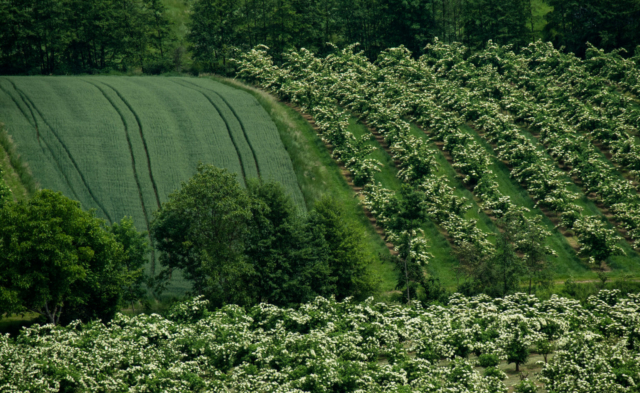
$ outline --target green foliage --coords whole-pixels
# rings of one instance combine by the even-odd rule
[[[495,367],[499,364],[500,360],[498,356],[495,354],[481,354],[478,358],[478,365],[481,367]]]
[[[0,168],[0,209],[6,204],[11,201],[12,201],[13,197],[12,196],[11,190],[4,180],[3,177],[4,173]]]
[[[336,299],[341,300],[349,296],[353,296],[357,299],[363,299],[375,292],[378,286],[378,278],[371,274],[371,266],[373,258],[365,247],[361,247],[365,240],[362,230],[349,221],[344,206],[340,205],[334,198],[324,197],[316,203],[309,219],[310,225],[316,227],[324,233],[324,238],[329,251],[329,263],[331,271],[331,275],[335,280],[335,293]]]
[[[588,42],[606,50],[611,50],[619,48],[624,48],[632,52],[638,44],[640,39],[640,28],[638,20],[640,9],[636,0],[604,1],[587,0],[583,1],[549,0],[548,4],[554,9],[546,15],[547,24],[544,31],[545,40],[553,41],[557,46],[565,46],[567,51],[572,52],[579,56],[584,56]]]
[[[233,52],[238,38],[238,25],[240,21],[239,9],[242,3],[234,0],[200,0],[193,3],[191,11],[191,16],[187,38],[191,44],[190,49],[193,54],[193,59],[206,65],[206,71],[218,71],[217,60],[222,61],[222,74],[226,73],[227,60]]]
[[[146,294],[146,288],[142,285],[146,284],[147,278],[144,272],[144,265],[147,263],[150,250],[148,238],[148,234],[144,232],[140,233],[135,229],[132,217],[125,217],[118,223],[114,223],[109,229],[116,239],[123,247],[124,255],[123,262],[126,272],[128,285],[124,288],[123,299],[124,304],[131,304],[132,309],[135,310],[134,303],[144,298]]]
[[[291,200],[284,192],[282,186],[276,183],[259,183],[255,181],[248,184],[249,196],[255,201],[251,220],[247,234],[245,257],[255,272],[252,285],[252,302],[267,302],[280,305],[294,304],[310,300],[316,296],[332,294],[336,290],[335,279],[330,278],[331,272],[328,247],[324,239],[324,227],[313,224],[298,214]]]
[[[546,339],[542,339],[535,343],[535,349],[538,354],[543,355],[545,362],[546,363],[547,363],[549,354],[552,353],[555,348],[553,344],[550,340]]]
[[[505,380],[507,377],[506,373],[494,366],[489,366],[484,370],[483,374],[484,376],[489,377],[497,378],[499,380]]]
[[[516,385],[515,386],[515,390],[513,390],[517,393],[534,393],[538,391],[538,388],[535,383],[527,378],[521,381]]]
[[[0,34],[3,38],[0,48],[0,69],[2,73],[25,74],[40,73],[44,74],[89,73],[116,68],[126,71],[128,67],[140,67],[144,70],[150,63],[166,60],[166,50],[171,40],[169,27],[163,3],[158,0],[130,0],[118,2],[107,0],[88,2],[83,0],[45,1],[25,1],[17,0],[4,2],[0,6],[0,18],[5,22],[0,28]]]
[[[152,225],[152,233],[158,249],[162,251],[161,262],[166,268],[159,277],[166,281],[175,269],[180,269],[192,283],[195,294],[204,294],[214,307],[230,303],[249,304],[264,302],[280,305],[291,305],[308,301],[317,296],[334,296],[341,298],[349,296],[366,297],[376,289],[377,280],[370,273],[371,258],[358,247],[362,236],[344,220],[344,212],[330,199],[321,200],[308,216],[300,214],[282,186],[273,182],[247,181],[247,190],[242,189],[233,174],[209,165],[199,165],[197,174],[172,195],[156,215]]]
[[[522,321],[522,318],[514,318],[507,330],[508,332],[507,336],[508,338],[505,348],[507,363],[515,363],[516,367],[516,371],[519,371],[519,366],[527,361],[529,357],[529,347],[531,344],[531,332],[529,331],[530,327],[526,323]]]
[[[248,303],[249,289],[241,284],[252,273],[252,268],[243,258],[245,244],[244,239],[249,230],[248,223],[252,216],[251,210],[254,202],[242,189],[238,183],[235,175],[211,165],[200,164],[195,175],[179,190],[169,195],[169,201],[163,204],[161,209],[154,214],[151,230],[157,249],[162,252],[160,262],[166,269],[161,272],[161,278],[165,280],[169,278],[174,269],[180,269],[188,280],[193,283],[193,291],[197,294],[206,294],[216,305],[228,303]]]
[[[482,47],[489,40],[503,44],[512,44],[519,46],[526,44],[531,38],[533,34],[531,23],[532,13],[532,0],[493,1],[487,0],[472,0],[465,3],[462,10],[462,24],[464,29],[462,41],[473,47]]]
[[[124,256],[123,248],[105,227],[103,220],[94,217],[92,213],[82,211],[78,203],[50,190],[39,191],[27,202],[9,203],[0,212],[1,253],[0,260],[0,295],[2,299],[0,312],[7,313],[35,312],[46,317],[48,322],[54,324],[79,318],[86,321],[94,318],[111,319],[118,309],[122,295],[122,287],[128,284],[123,264]]]

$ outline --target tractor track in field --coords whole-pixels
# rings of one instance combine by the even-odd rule
[[[151,234],[149,215],[145,204],[140,181],[136,167],[136,163],[130,136],[127,123],[123,115],[112,100],[107,95],[101,87],[94,83],[83,79],[83,81],[96,87],[107,100],[118,114],[120,117],[123,125],[128,146],[130,153],[134,177],[138,190],[139,197],[145,220],[150,245],[152,265],[152,271],[155,271],[155,249],[153,240]]]
[[[0,85],[0,89],[8,95],[22,114],[26,118],[27,122],[35,128],[37,140],[43,150],[45,149],[41,146],[39,128],[37,122],[37,121],[30,107],[26,103],[23,98],[22,100],[25,105],[29,110],[32,118],[29,117],[12,94]]]
[[[8,80],[17,92],[21,95],[23,99],[29,102],[31,106],[38,114],[54,136],[57,141],[63,148],[72,164],[76,170],[89,194],[96,204],[102,211],[105,215],[110,223],[113,223],[113,220],[102,204],[94,194],[89,186],[87,181],[70,151],[61,139],[56,131],[46,119],[42,112],[37,107],[29,97],[28,95],[21,90],[10,80]],[[54,158],[53,151],[51,151]],[[46,146],[51,150],[48,145]],[[34,120],[35,122],[35,115]]]
[[[147,143],[144,134],[142,124],[138,115],[133,108],[129,103],[120,93],[117,89],[103,81],[99,81],[103,84],[113,90],[116,94],[129,110],[133,115],[136,120],[138,127],[140,137],[142,141],[145,152],[149,175],[153,188],[155,196],[158,209],[162,208],[161,207],[161,203],[157,186],[155,179],[153,175],[152,167]]]
[[[210,91],[218,96],[227,106],[233,114],[237,120],[241,128],[244,135],[246,141],[252,153],[254,161],[255,162],[258,175],[259,178],[261,178],[261,173],[255,150],[246,131],[244,124],[239,116],[233,107],[221,94],[214,90],[206,87],[202,87],[195,84],[184,79],[184,82],[208,91]]]
[[[38,143],[42,149],[44,154],[48,151],[50,152],[52,159],[55,164],[56,168],[64,180],[76,200],[80,199],[71,182],[62,167],[58,159],[54,153],[51,147],[44,138],[40,138],[38,122],[32,108],[21,93],[11,81],[10,82],[20,97],[25,106],[28,108],[31,115],[31,119],[23,110],[11,93],[0,87],[5,93],[9,95],[28,122],[30,124],[36,129],[38,138]]]
[[[211,98],[201,91],[193,87],[186,86],[183,84],[172,80],[170,81],[174,83],[185,88],[195,91],[201,94],[212,106],[217,112],[220,116],[225,124],[228,134],[236,151],[237,155],[239,161],[243,179],[247,179],[244,161],[240,152],[237,142],[234,137],[230,127],[227,118],[223,114],[219,107],[215,104]],[[257,163],[254,155],[254,164],[257,170]]]

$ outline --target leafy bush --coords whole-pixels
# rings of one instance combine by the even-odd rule
[[[494,354],[481,354],[478,359],[478,365],[481,367],[495,367],[499,364],[500,360],[498,356]]]

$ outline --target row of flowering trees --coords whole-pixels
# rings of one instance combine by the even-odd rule
[[[505,374],[496,364],[525,364],[531,350],[544,355],[541,372],[518,384],[515,392],[534,392],[540,384],[548,391],[560,393],[637,392],[640,375],[640,296],[621,297],[618,291],[602,291],[581,306],[579,302],[554,296],[546,301],[522,294],[493,299],[485,295],[469,298],[456,294],[451,297],[447,306],[391,305],[368,300],[359,304],[346,299],[342,302],[321,298],[295,309],[262,304],[246,309],[231,304],[210,313],[204,300],[198,299],[176,305],[166,318],[156,314],[131,317],[119,314],[107,326],[99,321],[86,324],[74,323],[67,327],[49,325],[26,328],[16,337],[0,336],[0,390],[4,392],[51,392],[66,391],[89,392],[402,392],[443,392],[506,393]]]
[[[556,104],[540,102],[526,90],[517,86],[499,73],[494,64],[495,52],[486,51],[464,60],[463,55],[467,49],[461,46],[448,46],[437,44],[430,46],[430,52],[421,58],[420,62],[431,66],[446,87],[442,89],[442,95],[458,94],[452,106],[467,113],[467,118],[477,124],[489,134],[493,133],[495,144],[511,139],[505,130],[524,141],[526,137],[515,122],[521,122],[539,133],[541,141],[550,155],[560,164],[568,165],[571,169],[571,174],[577,177],[586,191],[595,193],[603,204],[608,207],[638,246],[640,218],[640,199],[633,184],[617,175],[615,168],[606,162],[587,137],[582,136],[559,114],[552,109]],[[563,223],[578,233],[578,239],[595,260],[601,261],[609,255],[621,252],[614,244],[619,237],[598,218],[581,216],[576,205]],[[535,145],[529,142],[530,146],[535,149]]]
[[[630,58],[623,57],[622,55],[625,51],[621,49],[606,53],[605,51],[590,45],[586,52],[586,56],[585,63],[592,76],[600,76],[610,81],[630,93],[640,96],[640,52]]]
[[[593,148],[583,154],[559,155],[564,152],[573,154],[586,144],[575,140],[568,134],[567,125],[549,113],[545,106],[538,103],[524,91],[504,81],[495,73],[490,73],[491,67],[480,68],[463,59],[467,49],[460,45],[443,45],[437,42],[428,47],[428,53],[414,62],[422,75],[430,75],[432,77],[407,79],[407,84],[418,84],[418,89],[431,90],[447,108],[461,115],[481,132],[481,136],[496,147],[497,156],[510,164],[512,177],[524,185],[540,204],[560,214],[562,225],[575,232],[583,254],[593,261],[602,262],[609,256],[622,253],[622,249],[618,246],[619,236],[598,217],[582,215],[581,209],[574,201],[577,195],[569,191],[562,172],[549,161],[549,157],[539,151],[535,143],[526,136],[516,121],[522,121],[540,131],[542,141],[548,148],[550,153],[556,160],[573,166],[572,173],[579,177],[585,187],[589,191],[622,189],[628,186],[628,182],[622,181],[612,173],[612,169],[601,163]],[[628,217],[633,210],[618,209]],[[603,180],[609,181],[607,185],[602,185]]]
[[[418,258],[413,261],[423,264],[427,263],[429,255],[426,251],[426,241],[420,229],[415,227],[415,222],[398,218],[400,202],[395,192],[375,183],[373,178],[374,170],[382,164],[366,157],[371,151],[347,130],[348,110],[354,110],[353,106],[343,105],[351,91],[345,88],[336,93],[336,87],[358,82],[356,74],[362,70],[350,70],[347,76],[351,76],[351,80],[342,79],[332,68],[345,59],[336,56],[320,59],[304,49],[286,54],[286,63],[282,68],[274,66],[264,48],[258,48],[245,55],[239,63],[241,77],[264,88],[297,105],[304,111],[312,115],[322,134],[322,139],[334,146],[333,155],[351,171],[358,185],[364,185],[364,203],[384,228],[389,241],[395,244],[399,251],[407,248],[397,243],[404,239],[412,245],[413,254]],[[476,245],[481,253],[490,253],[493,249],[487,238],[488,234],[478,229],[475,219],[465,219],[464,214],[469,207],[468,201],[454,195],[454,189],[448,185],[445,177],[437,175],[437,169],[432,150],[426,147],[423,140],[411,136],[409,124],[398,117],[395,111],[384,108],[383,104],[372,104],[378,111],[371,110],[367,112],[370,123],[380,130],[388,142],[395,159],[400,162],[398,176],[412,186],[412,190],[419,190],[424,193],[423,206],[413,207],[428,212],[429,216],[445,228],[457,243],[465,242]],[[358,170],[363,167],[372,168],[367,172]],[[370,63],[363,63],[363,67],[371,67]]]
[[[422,208],[431,219],[449,232],[457,245],[471,243],[481,252],[492,253],[492,247],[472,220],[462,219],[468,204],[453,195],[453,189],[440,177],[434,175],[435,161],[423,140],[410,134],[410,120],[428,129],[433,138],[444,143],[444,149],[451,153],[455,168],[464,175],[464,181],[470,183],[485,208],[498,218],[515,217],[528,223],[528,227],[542,229],[538,219],[527,217],[525,208],[517,205],[500,192],[495,176],[490,169],[490,153],[461,128],[466,122],[476,128],[482,138],[493,144],[498,158],[509,164],[512,177],[526,188],[539,205],[560,214],[561,224],[575,233],[582,253],[595,264],[624,251],[619,246],[620,237],[600,217],[584,215],[580,206],[574,202],[580,196],[570,191],[565,175],[536,144],[523,133],[517,122],[522,121],[540,131],[542,141],[554,158],[573,167],[573,172],[589,192],[595,192],[614,213],[634,240],[638,240],[635,204],[629,183],[616,177],[612,168],[603,165],[586,139],[567,134],[573,130],[554,113],[524,90],[507,81],[490,66],[477,67],[481,54],[465,60],[466,47],[458,45],[445,45],[437,42],[428,47],[427,54],[416,61],[405,48],[394,48],[381,53],[375,65],[350,47],[321,59],[305,50],[289,53],[283,68],[274,67],[264,51],[252,51],[241,63],[241,76],[259,84],[298,104],[321,120],[320,125],[326,135],[346,133],[346,109],[359,115],[384,136],[399,167],[399,177],[425,196]],[[371,182],[371,175],[363,192],[366,206],[375,214],[382,225],[390,226],[397,201],[393,192]],[[342,162],[365,162],[369,150],[361,150],[363,154]],[[341,139],[331,136],[331,143],[340,146]],[[391,229],[389,238],[399,237]],[[325,108],[330,101],[333,112]]]

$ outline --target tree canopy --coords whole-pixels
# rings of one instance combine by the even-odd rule
[[[139,67],[148,72],[167,61],[167,47],[171,40],[169,25],[164,4],[158,0],[125,0],[121,1],[103,0],[94,1],[78,0],[7,0],[0,3],[0,59],[0,73],[43,74],[90,73],[112,69],[125,70],[129,67]]]
[[[110,319],[119,308],[123,287],[128,283],[123,263],[126,258],[123,247],[107,229],[104,220],[94,217],[93,213],[81,210],[79,203],[71,200],[59,193],[48,190],[38,191],[29,201],[7,204],[0,211],[0,313],[19,313],[30,311],[43,315],[49,323],[55,324],[75,319],[89,320],[97,318]]]
[[[375,289],[376,283],[368,268],[371,257],[357,247],[363,236],[344,223],[344,213],[332,200],[322,200],[311,214],[303,215],[295,207],[281,185],[271,182],[248,181],[247,189],[242,189],[234,174],[210,165],[200,164],[196,174],[177,191],[170,195],[168,200],[156,214],[152,226],[152,235],[161,254],[160,261],[165,268],[160,278],[167,279],[177,268],[192,282],[194,294],[204,294],[215,307],[230,303],[241,304],[254,304],[260,302],[282,305],[296,304],[310,300],[317,296],[334,296],[341,298],[348,296],[365,297]]]

